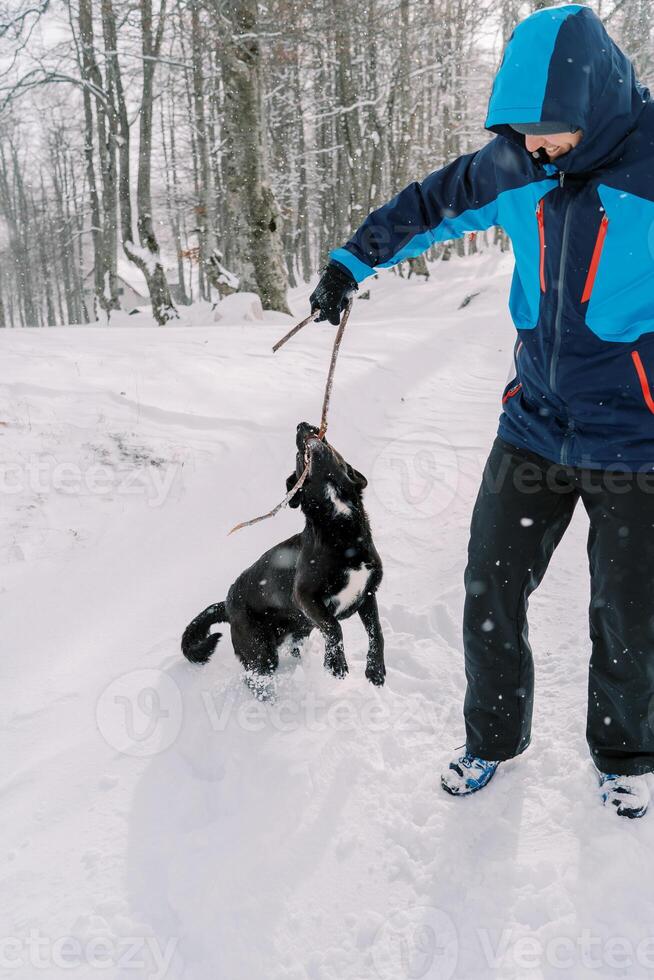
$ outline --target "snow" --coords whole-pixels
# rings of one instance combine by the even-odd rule
[[[538,677],[533,744],[521,759],[502,765],[490,786],[473,799],[452,799],[439,788],[439,770],[463,739],[462,582],[470,514],[510,373],[514,334],[505,310],[511,257],[487,254],[433,266],[430,282],[385,275],[371,284],[371,300],[357,300],[342,346],[332,399],[329,439],[370,480],[365,499],[386,574],[379,593],[388,673],[385,688],[375,689],[365,678],[366,637],[359,619],[343,622],[350,674],[338,681],[322,669],[322,642],[312,635],[300,658],[282,657],[274,704],[258,702],[243,684],[226,628],[210,665],[196,669],[182,660],[178,641],[187,622],[208,603],[222,599],[236,575],[267,548],[302,526],[297,510],[226,537],[228,528],[278,502],[293,468],[295,423],[318,420],[334,328],[310,324],[274,357],[269,349],[293,321],[281,314],[215,323],[209,306],[191,309],[182,325],[135,331],[146,314],[117,321],[125,326],[0,331],[3,378],[0,403],[3,667],[3,782],[0,974],[25,978],[165,977],[172,980],[397,980],[414,977],[462,980],[649,977],[654,969],[652,866],[654,819],[623,821],[601,807],[584,737],[588,661],[586,519],[580,507],[529,610]],[[304,316],[309,288],[292,293],[292,312]],[[480,293],[464,310],[457,308],[472,287]]]
[[[228,323],[236,321],[250,322],[255,321],[263,321],[264,313],[260,299],[257,294],[249,292],[238,292],[224,297],[216,306],[214,316],[215,322],[224,321]]]
[[[141,246],[133,242],[129,242],[127,247],[130,256],[142,263],[150,275],[154,275],[157,265],[165,265],[165,261],[159,252],[154,253],[147,248]],[[131,271],[130,266],[135,263],[131,262],[127,264],[127,274],[131,285],[138,281],[136,276]],[[146,278],[141,271],[142,279]]]
[[[148,297],[148,288],[146,279],[141,269],[134,263],[120,256],[117,258],[117,274],[135,290],[144,297]]]

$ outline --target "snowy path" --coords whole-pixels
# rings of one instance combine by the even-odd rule
[[[387,643],[388,684],[380,692],[364,681],[365,639],[359,621],[344,624],[351,674],[341,683],[322,672],[319,640],[313,638],[301,661],[283,660],[275,706],[257,704],[241,684],[227,633],[208,668],[193,669],[177,653],[181,628],[204,604],[222,598],[235,575],[267,547],[299,526],[295,511],[226,539],[227,528],[274,505],[292,469],[295,424],[317,419],[333,330],[311,326],[274,359],[267,353],[289,320],[215,327],[1,332],[0,436],[3,487],[0,533],[3,670],[2,882],[0,894],[0,976],[194,980],[502,980],[654,977],[653,815],[637,823],[621,822],[600,808],[584,741],[588,599],[585,516],[580,508],[531,607],[531,635],[538,668],[533,747],[518,761],[505,765],[483,796],[453,801],[438,788],[439,766],[462,737],[463,672],[459,638],[468,522],[485,458],[493,437],[514,339],[504,305],[510,260],[482,257],[438,270],[429,285],[387,277],[372,286],[372,301],[357,303],[337,371],[330,439],[370,480],[366,501],[386,573],[379,597]],[[462,297],[478,289],[481,294],[459,312]]]

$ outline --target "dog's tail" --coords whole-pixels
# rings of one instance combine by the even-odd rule
[[[211,605],[195,617],[185,630],[181,642],[181,648],[184,655],[190,662],[204,664],[209,660],[222,634],[218,632],[209,634],[209,628],[216,623],[229,622],[224,601]]]

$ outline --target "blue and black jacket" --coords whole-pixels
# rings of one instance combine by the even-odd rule
[[[654,105],[647,90],[637,83],[631,62],[608,36],[599,18],[585,5],[571,4],[538,11],[517,26],[508,44],[492,90],[485,127],[498,135],[478,152],[466,155],[403,190],[392,201],[370,214],[348,243],[329,254],[360,282],[375,271],[421,253],[434,243],[499,224],[511,238],[516,262],[508,305],[518,332],[515,349],[516,375],[504,392],[499,434],[511,443],[565,464],[603,469],[654,470]],[[553,122],[561,119],[582,128],[583,137],[579,145],[550,164],[541,150],[534,158],[510,123]]]

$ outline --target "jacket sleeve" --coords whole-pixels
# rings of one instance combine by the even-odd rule
[[[498,223],[497,202],[498,192],[495,159],[497,137],[479,151],[460,157],[440,170],[433,172],[421,182],[413,182],[386,204],[371,213],[345,245],[332,251],[329,258],[345,267],[358,283],[373,274],[376,268],[385,268],[422,253],[434,243],[460,237],[467,231],[484,230]]]

